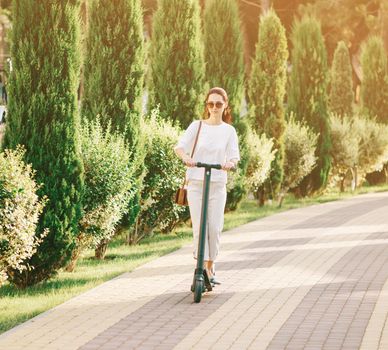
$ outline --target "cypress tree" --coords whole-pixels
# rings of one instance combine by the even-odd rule
[[[384,48],[383,41],[378,37],[370,37],[363,46],[362,49],[361,61],[363,76],[361,87],[361,99],[363,108],[367,115],[371,117],[376,117],[377,121],[384,123],[388,123],[388,73],[387,54]]]
[[[235,0],[210,0],[206,2],[204,14],[204,47],[206,67],[206,79],[210,87],[219,86],[223,88],[227,91],[229,98],[229,103],[232,109],[234,115],[234,119],[238,120],[244,91],[244,54],[242,33],[237,4]]]
[[[316,154],[318,158],[317,165],[314,169],[311,174],[304,179],[299,187],[303,195],[321,188],[327,184],[328,176],[331,164],[330,150],[331,146],[329,127],[328,104],[327,91],[328,77],[327,54],[319,22],[314,18],[306,16],[301,20],[294,23],[291,39],[293,47],[292,52],[292,68],[288,98],[288,112],[293,112],[297,119],[305,121],[307,125],[311,127],[314,132],[319,133]]]
[[[91,3],[89,11],[89,25],[86,43],[86,54],[84,80],[84,96],[82,104],[82,114],[93,121],[99,114],[103,127],[110,123],[113,129],[118,129],[122,132],[126,130],[126,136],[132,150],[136,149],[138,141],[139,126],[142,109],[142,101],[145,67],[145,48],[143,30],[143,20],[140,0],[122,0],[112,1],[96,0]]]
[[[131,197],[129,198],[128,211],[123,223],[126,227],[133,225],[139,212],[140,191],[142,184],[143,161],[145,156],[143,142],[140,135],[140,119],[142,111],[142,102],[145,71],[146,50],[143,31],[143,15],[141,5],[141,0],[118,0],[114,1],[94,0],[89,6],[89,26],[86,42],[85,87],[82,112],[83,116],[91,120],[95,119],[98,114],[104,128],[110,123],[112,128],[125,132],[125,136],[132,153],[130,163],[134,170]],[[96,251],[96,256],[100,257],[100,252],[105,251],[108,241],[104,240]]]
[[[339,116],[352,115],[353,93],[352,66],[351,66],[348,48],[345,43],[343,41],[339,42],[335,51],[331,71],[331,80],[330,97],[329,99],[331,111]]]
[[[198,0],[158,0],[158,10],[154,14],[150,56],[151,64],[150,101],[152,107],[160,106],[160,112],[163,118],[169,118],[174,124],[179,123],[184,128],[188,126],[192,120],[200,115],[204,108],[203,100],[205,91],[203,83],[204,79],[204,64],[203,45],[200,24],[200,13]]]
[[[287,79],[286,74],[288,53],[287,46],[287,42],[285,30],[275,12],[271,10],[261,17],[260,22],[259,38],[256,47],[256,54],[252,66],[251,74],[249,82],[248,94],[250,103],[250,120],[253,128],[260,134],[264,132],[267,136],[273,138],[276,151],[275,158],[271,166],[271,172],[270,177],[265,186],[267,188],[266,192],[277,193],[283,180],[283,165],[284,151],[283,136],[285,129],[285,119],[284,102],[286,83]]]
[[[247,168],[247,160],[244,155],[246,147],[246,123],[240,118],[241,105],[244,92],[244,54],[243,39],[237,4],[235,0],[210,0],[205,3],[204,16],[204,47],[206,67],[206,81],[210,87],[219,86],[223,88],[227,91],[229,99],[229,104],[232,110],[234,125],[239,135],[241,155],[241,160],[239,163],[239,172],[233,182],[234,186],[228,190],[226,209],[235,210],[246,193],[246,186],[244,181]]]
[[[77,89],[79,81],[80,52],[79,39],[79,6],[76,1],[54,0],[14,0],[13,5],[13,23],[11,52],[13,67],[10,79],[9,115],[5,138],[5,147],[15,148],[18,143],[26,147],[25,161],[35,169],[37,182],[42,184],[39,195],[48,197],[48,202],[40,218],[36,235],[40,237],[45,228],[49,229],[48,235],[39,246],[37,252],[26,262],[35,268],[30,271],[14,271],[10,273],[11,280],[20,287],[35,284],[52,276],[56,270],[66,265],[71,255],[78,230],[78,223],[81,212],[81,196],[83,185],[83,168],[80,156],[78,140],[79,116],[77,110]]]

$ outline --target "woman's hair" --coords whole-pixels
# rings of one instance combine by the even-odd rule
[[[217,87],[213,87],[215,88],[211,88],[207,94],[205,101],[205,109],[203,115],[203,119],[208,119],[209,117],[209,113],[206,104],[210,95],[212,94],[216,94],[220,95],[223,99],[226,104],[228,101],[228,97],[226,92],[223,88]],[[222,117],[222,119],[225,123],[232,124],[232,120],[231,109],[228,103],[228,106],[224,109]]]

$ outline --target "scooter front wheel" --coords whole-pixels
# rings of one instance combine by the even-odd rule
[[[194,291],[194,301],[195,303],[199,303],[201,301],[201,297],[204,289],[204,282],[200,280],[196,280],[195,282]]]

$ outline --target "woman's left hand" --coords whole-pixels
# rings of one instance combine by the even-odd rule
[[[235,168],[236,166],[234,165],[236,164],[230,161],[229,161],[225,163],[224,163],[222,167],[222,169],[227,171]]]

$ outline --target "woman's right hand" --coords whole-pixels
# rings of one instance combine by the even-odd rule
[[[184,156],[182,159],[182,160],[185,164],[186,166],[190,167],[194,167],[196,166],[196,162],[190,157],[188,156]]]

